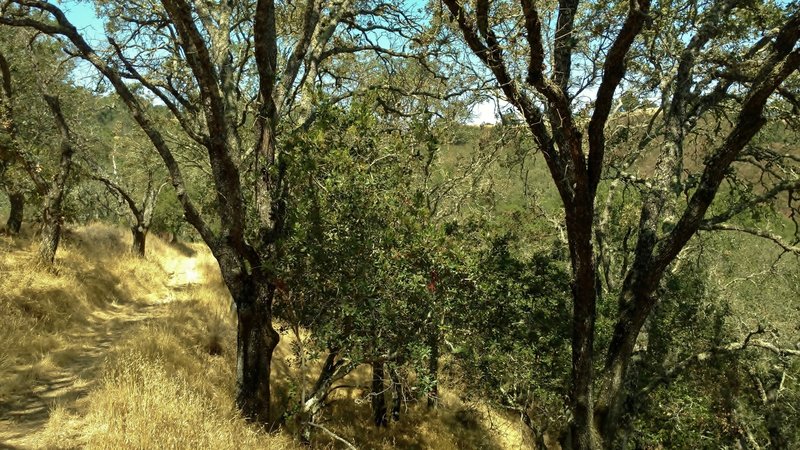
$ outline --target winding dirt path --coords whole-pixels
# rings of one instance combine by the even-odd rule
[[[37,435],[43,431],[54,409],[60,406],[71,412],[82,411],[82,402],[96,384],[100,368],[106,355],[113,345],[135,325],[166,318],[167,305],[175,298],[171,291],[160,303],[152,304],[132,303],[110,304],[104,309],[95,311],[88,319],[88,326],[67,330],[64,334],[67,345],[47,354],[33,367],[27,367],[18,371],[22,376],[33,377],[26,391],[16,393],[9,398],[0,398],[0,449],[16,449],[37,448]],[[186,257],[167,268],[171,273],[167,286],[172,292],[201,281],[196,268],[195,257]]]

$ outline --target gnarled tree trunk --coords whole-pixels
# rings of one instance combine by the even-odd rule
[[[55,255],[60,241],[62,225],[60,215],[53,215],[51,211],[45,214],[38,253],[39,262],[46,265],[52,265],[54,261]]]
[[[60,241],[62,225],[63,225],[62,207],[66,186],[72,163],[73,150],[71,133],[61,110],[60,103],[57,97],[46,95],[44,97],[54,116],[56,123],[61,135],[61,155],[58,172],[47,192],[43,216],[44,222],[39,250],[39,261],[44,264],[49,265],[53,264],[58,245]]]
[[[93,178],[103,183],[109,190],[120,198],[120,201],[127,204],[131,215],[135,223],[131,226],[132,240],[131,252],[140,257],[145,257],[146,240],[147,235],[151,226],[155,207],[159,195],[166,183],[162,183],[157,187],[153,182],[153,174],[149,173],[148,182],[141,208],[137,206],[130,191],[124,188],[118,183],[114,181],[109,177],[94,174]]]
[[[141,225],[137,224],[136,226],[131,227],[132,237],[132,243],[131,252],[136,255],[140,257],[145,257],[145,249],[146,239],[149,229]]]
[[[573,444],[574,448],[589,449],[599,448],[600,444],[594,428],[593,370],[597,291],[596,283],[597,277],[592,240],[593,207],[591,200],[578,198],[575,207],[567,210],[568,232],[572,265],[573,281],[572,285],[573,307],[572,336],[572,386],[571,398],[573,417],[572,424]]]
[[[262,423],[267,423],[270,418],[270,375],[272,358],[280,337],[272,325],[272,313],[271,308],[275,287],[260,280],[250,279],[251,286],[242,290],[239,298],[235,297],[238,318],[237,343],[236,403],[244,417]]]
[[[20,232],[24,216],[25,197],[23,193],[19,191],[12,192],[9,192],[10,211],[7,223],[7,229],[9,233],[16,234]]]
[[[149,173],[148,184],[142,204],[141,212],[133,211],[137,221],[135,229],[132,229],[133,233],[133,237],[132,252],[140,257],[145,257],[145,246],[146,238],[152,223],[155,208],[160,192],[166,184],[165,182],[157,186],[153,181],[153,174]]]

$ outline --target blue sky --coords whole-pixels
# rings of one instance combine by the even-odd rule
[[[81,0],[62,0],[59,6],[65,14],[67,18],[80,32],[83,37],[94,47],[102,47],[105,43],[103,22],[96,16],[93,2]],[[78,60],[72,74],[73,83],[91,89],[97,85],[98,75],[95,69],[87,62]]]
[[[77,0],[63,0],[60,5],[67,17],[78,29],[87,40],[94,41],[102,39],[103,33],[103,22],[96,16],[95,11],[94,4],[91,2]]]

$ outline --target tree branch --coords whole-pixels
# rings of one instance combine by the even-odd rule
[[[740,232],[763,238],[771,241],[779,246],[785,251],[800,255],[800,247],[786,243],[781,236],[767,231],[756,229],[747,228],[735,225],[722,223],[703,223],[700,227],[701,230],[710,231],[733,231]]]
[[[553,140],[545,124],[543,114],[539,108],[535,106],[528,96],[523,93],[509,73],[503,61],[499,46],[491,48],[484,44],[475,27],[474,22],[457,0],[443,0],[462,33],[467,44],[473,52],[493,74],[505,96],[524,116],[527,124],[544,156],[551,174],[562,198],[566,202],[572,202],[571,184],[565,177],[564,163],[555,149]]]
[[[775,199],[776,196],[781,193],[800,189],[800,179],[791,181],[785,180],[777,184],[767,191],[760,195],[748,201],[737,203],[724,212],[716,215],[701,222],[701,228],[721,223],[729,220],[735,216],[757,205],[765,203]]]
[[[205,147],[209,145],[209,138],[206,134],[201,135],[199,131],[192,126],[188,119],[167,94],[152,82],[141,75],[131,63],[124,55],[122,50],[118,44],[113,38],[109,38],[109,42],[114,49],[119,59],[123,64],[128,72],[131,78],[139,82],[161,100],[173,114],[181,126],[190,138],[199,144]]]
[[[553,54],[553,81],[560,89],[566,97],[571,71],[571,57],[577,41],[573,36],[574,22],[579,2],[578,0],[559,0],[559,8],[555,34]]]
[[[594,109],[588,128],[588,140],[589,148],[588,173],[590,195],[593,199],[600,180],[605,149],[605,126],[612,108],[614,92],[619,85],[626,71],[626,58],[634,40],[642,31],[650,6],[650,0],[630,0],[629,12],[621,30],[606,57],[603,70],[603,76],[598,91]]]
[[[135,201],[126,190],[105,176],[99,175],[91,175],[91,178],[102,183],[110,190],[117,193],[125,202],[134,216],[138,221],[142,218],[142,214]]]
[[[672,259],[676,256],[698,228],[702,218],[716,195],[720,184],[728,168],[744,147],[763,126],[766,121],[762,114],[768,99],[783,81],[800,67],[800,50],[793,50],[800,36],[800,11],[796,11],[787,21],[773,44],[769,57],[765,61],[744,101],[735,125],[722,144],[707,161],[698,185],[678,223],[667,238],[657,255],[653,257],[654,264],[652,276],[663,272]]]
[[[321,430],[336,440],[344,444],[348,449],[353,450],[358,450],[355,446],[340,436],[334,433],[330,430],[322,425],[311,422],[306,422],[304,423],[311,426]]]
[[[635,394],[638,397],[642,397],[650,393],[660,386],[668,383],[683,371],[693,364],[706,361],[716,356],[737,351],[742,350],[748,347],[753,336],[763,334],[766,330],[762,327],[750,332],[741,342],[735,342],[720,346],[715,347],[711,349],[691,355],[683,359],[657,376]]]

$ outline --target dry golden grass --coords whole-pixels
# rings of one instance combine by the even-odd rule
[[[482,403],[462,400],[448,389],[441,389],[440,407],[435,410],[428,410],[424,402],[410,404],[407,409],[403,409],[400,422],[393,422],[388,429],[377,429],[371,423],[369,402],[365,401],[354,402],[342,400],[334,403],[328,422],[325,425],[347,440],[355,443],[357,448],[382,449],[432,449],[453,450],[476,449],[524,449],[533,448],[532,444],[525,436],[523,426],[518,419],[500,412]],[[321,434],[318,438],[320,443],[324,442],[325,436]],[[363,400],[366,393],[361,394]]]
[[[58,254],[55,272],[41,270],[31,261],[37,246],[31,235],[1,238],[0,287],[0,442],[32,448],[292,448],[290,437],[263,433],[238,418],[233,409],[231,349],[216,349],[228,358],[209,355],[210,335],[219,346],[233,341],[228,295],[221,284],[215,262],[201,246],[173,247],[152,236],[148,243],[148,259],[142,260],[128,254],[129,237],[125,230],[94,223],[67,233]]]
[[[203,245],[169,245],[154,236],[148,239],[148,256],[145,261],[128,255],[129,234],[124,230],[94,223],[68,232],[57,256],[56,273],[39,270],[29,261],[37,243],[28,235],[0,238],[0,431],[0,441],[25,448],[135,448],[212,449],[255,448],[286,449],[303,448],[292,436],[292,424],[270,434],[238,418],[234,405],[235,319],[215,261]],[[326,412],[323,425],[362,449],[415,448],[421,449],[528,448],[520,421],[485,406],[467,403],[444,389],[441,409],[429,412],[423,405],[410,404],[400,421],[381,431],[372,426],[365,390],[338,390],[332,407]],[[304,379],[311,380],[315,373],[300,374],[291,349],[295,338],[285,334],[275,356],[273,383],[277,414],[290,405],[289,391]],[[368,371],[361,367],[343,382],[364,387],[368,384]],[[338,448],[342,446],[321,432],[314,436],[313,448]]]

